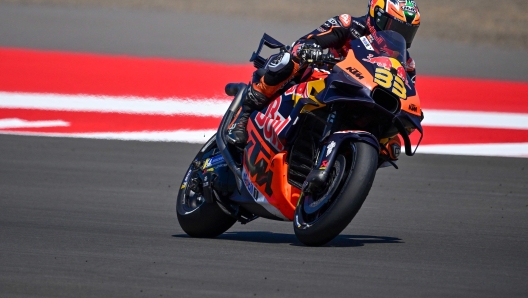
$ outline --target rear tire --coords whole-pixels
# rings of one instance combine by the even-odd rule
[[[222,211],[216,202],[208,203],[201,193],[193,191],[190,186],[192,179],[198,177],[196,170],[200,171],[200,167],[196,167],[195,162],[203,160],[211,156],[216,146],[215,136],[213,136],[199,152],[189,167],[183,180],[177,197],[176,208],[177,217],[180,225],[186,234],[192,237],[205,238],[213,238],[225,232],[236,222],[235,218]]]
[[[376,174],[378,158],[378,151],[370,145],[362,142],[353,142],[340,147],[339,154],[333,167],[326,188],[317,193],[302,194],[296,209],[293,223],[296,236],[303,244],[310,246],[320,246],[335,238],[343,231],[356,215],[368,195]]]

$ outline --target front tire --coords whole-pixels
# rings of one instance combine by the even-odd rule
[[[362,142],[353,142],[341,147],[329,177],[326,187],[318,191],[307,194],[302,194],[296,209],[293,223],[296,236],[303,244],[310,246],[320,246],[330,241],[340,234],[352,220],[360,209],[368,194],[374,180],[377,168],[378,156],[377,150],[370,145]]]
[[[225,232],[236,222],[235,218],[222,211],[216,202],[208,203],[199,191],[200,187],[192,184],[201,183],[199,174],[201,162],[212,155],[217,147],[214,135],[204,146],[199,152],[189,167],[183,180],[178,195],[176,205],[176,210],[178,221],[182,229],[191,237],[206,238],[213,238]]]

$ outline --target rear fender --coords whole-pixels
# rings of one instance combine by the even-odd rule
[[[354,141],[357,142],[363,142],[372,146],[379,152],[380,149],[379,142],[375,136],[370,133],[365,131],[354,130],[352,131],[338,131],[328,137],[325,142],[320,154],[316,167],[309,173],[303,186],[303,191],[310,191],[316,189],[325,183],[338,154],[339,149],[344,142]]]

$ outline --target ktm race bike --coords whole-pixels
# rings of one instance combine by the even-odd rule
[[[324,59],[307,67],[303,78],[284,87],[265,110],[253,112],[247,127],[249,139],[244,149],[237,148],[226,141],[226,135],[241,109],[241,102],[247,91],[247,85],[242,83],[226,85],[226,93],[234,98],[223,118],[217,132],[196,155],[185,175],[178,194],[176,207],[178,220],[183,230],[192,237],[215,237],[226,231],[237,221],[245,224],[259,217],[275,220],[292,221],[295,234],[302,243],[311,246],[323,245],[341,233],[356,215],[366,198],[373,183],[377,169],[395,164],[401,146],[385,147],[387,140],[399,134],[403,140],[406,155],[413,156],[423,136],[421,124],[422,115],[419,98],[412,81],[405,71],[406,54],[405,39],[394,31],[385,31],[350,41],[346,58],[334,58],[332,54],[324,54]],[[263,46],[289,52],[289,48],[265,33],[251,59],[257,69],[252,80],[257,81],[273,57],[265,59],[259,55]],[[420,132],[420,140],[413,150],[409,134],[416,130]]]

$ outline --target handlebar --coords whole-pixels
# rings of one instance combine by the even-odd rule
[[[336,57],[331,53],[326,53],[328,54],[323,54],[321,59],[321,63],[334,65],[344,60],[345,59],[340,57]]]

